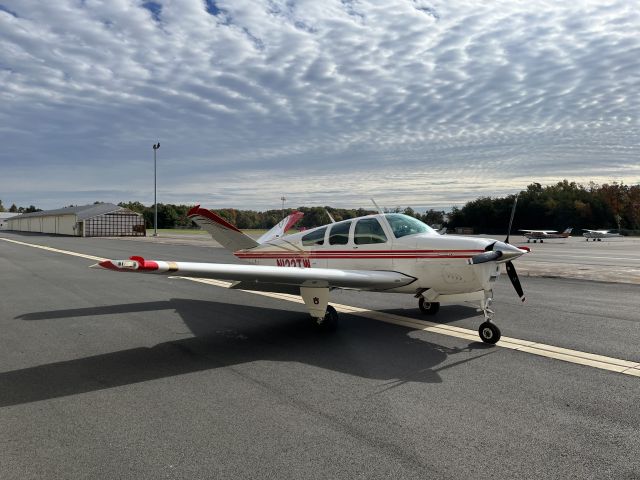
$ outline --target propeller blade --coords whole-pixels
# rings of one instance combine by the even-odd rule
[[[506,270],[509,278],[516,292],[523,303],[525,299],[524,293],[517,274],[515,267],[511,261],[506,261]]]
[[[478,264],[485,263],[490,261],[494,261],[502,257],[502,251],[488,251],[474,256],[469,260],[469,264],[473,265]]]
[[[511,213],[509,224],[507,235],[505,241],[505,243],[509,243],[509,239],[515,212],[518,199],[518,194],[516,194],[514,201],[514,202]]]

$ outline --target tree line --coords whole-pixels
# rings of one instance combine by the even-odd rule
[[[518,194],[518,202],[512,232],[521,229],[548,229],[563,230],[569,226],[577,230],[585,228],[592,229],[616,229],[625,234],[640,234],[640,185],[630,186],[615,182],[611,184],[598,185],[592,182],[585,186],[564,180],[554,185],[544,186],[534,182]],[[473,228],[476,233],[506,233],[515,195],[511,195],[504,197],[482,197],[467,203],[461,208],[453,208],[448,217],[448,228],[465,227]]]
[[[375,213],[373,210],[363,209],[344,209],[329,207],[316,206],[314,207],[300,207],[296,209],[277,209],[264,211],[229,209],[213,209],[214,212],[241,229],[270,229],[286,216],[296,210],[304,213],[304,217],[298,222],[297,227],[310,228],[329,223],[330,221],[329,214],[334,220],[339,221]],[[193,207],[188,205],[162,204],[158,203],[158,228],[191,228],[197,226],[187,218],[187,213]],[[403,210],[398,207],[390,211],[405,213],[420,219],[430,224],[443,224],[445,215],[444,211],[429,210],[423,214],[418,213],[409,207]],[[147,228],[152,228],[154,219],[154,205],[146,206],[139,202],[122,202],[118,205],[143,215]]]
[[[33,205],[26,207],[19,207],[13,204],[7,209],[3,206],[2,200],[0,200],[0,212],[21,213],[30,213],[39,211],[43,210],[38,208]]]
[[[621,233],[640,234],[640,185],[631,186],[616,182],[599,185],[591,182],[587,186],[564,180],[554,185],[544,186],[538,183],[532,183],[524,190],[518,193],[518,203],[512,231],[520,229],[549,229],[562,230],[568,227],[578,230],[584,228],[596,228],[619,229]],[[511,211],[516,195],[510,195],[503,197],[482,197],[468,202],[461,208],[453,207],[448,214],[441,210],[430,209],[424,213],[417,212],[411,207],[390,209],[385,211],[404,213],[419,219],[430,225],[445,226],[451,231],[459,227],[472,228],[475,233],[506,234]],[[212,210],[240,229],[270,229],[294,209],[276,209],[264,211],[244,210],[226,208]],[[301,207],[297,209],[305,214],[297,226],[309,228],[329,223],[329,214],[337,221],[375,213],[369,209],[343,209],[326,206]],[[186,217],[191,205],[158,204],[158,228],[193,228],[197,226]],[[122,202],[118,205],[143,215],[147,228],[152,228],[154,221],[154,208],[138,202]],[[35,206],[18,207],[14,204],[9,208],[9,212],[24,213],[39,211]],[[0,212],[5,210],[0,200]]]

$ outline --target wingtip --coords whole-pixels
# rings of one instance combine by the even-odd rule
[[[90,266],[89,268],[98,269],[115,269],[115,265],[109,260],[103,260]]]

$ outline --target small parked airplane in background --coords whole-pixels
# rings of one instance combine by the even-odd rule
[[[196,206],[188,212],[188,217],[210,233],[213,238],[237,257],[250,264],[220,264],[145,260],[137,255],[125,260],[106,260],[92,266],[115,271],[201,277],[236,281],[228,288],[299,294],[320,329],[334,329],[338,319],[336,310],[328,304],[330,291],[334,289],[346,289],[385,292],[408,293],[417,298],[422,312],[431,315],[437,313],[441,302],[479,301],[485,320],[480,326],[479,335],[483,342],[495,344],[502,333],[492,322],[494,313],[491,309],[494,284],[500,272],[500,264],[505,263],[508,276],[519,297],[524,301],[524,294],[512,260],[528,252],[508,243],[509,235],[504,242],[485,238],[473,238],[451,235],[440,235],[424,223],[412,217],[396,213],[382,213],[336,222],[290,235],[280,236],[294,219],[285,219],[272,235],[255,240],[213,212]],[[515,210],[514,202],[509,231]]]
[[[609,230],[595,230],[583,229],[584,233],[583,234],[587,242],[589,239],[593,239],[593,241],[600,241],[604,238],[622,237],[622,235],[618,233],[613,233]]]
[[[566,238],[570,237],[572,232],[573,228],[569,227],[561,233],[555,230],[530,230],[522,229],[518,231],[524,232],[524,235],[527,239],[527,244],[532,240],[534,244],[539,240],[542,244],[544,240],[553,239]]]

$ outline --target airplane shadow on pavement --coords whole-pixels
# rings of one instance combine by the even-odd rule
[[[153,323],[153,311],[175,310],[192,332],[194,337],[160,343],[152,347],[139,347],[0,373],[0,407],[20,404],[100,390],[183,374],[257,361],[297,362],[365,378],[388,381],[382,386],[413,382],[438,383],[442,381],[437,372],[497,351],[475,341],[463,348],[447,347],[409,336],[411,329],[341,314],[341,325],[335,333],[319,332],[306,315],[299,312],[198,300],[176,298],[169,300],[28,313],[15,318],[24,321],[49,320],[149,312]],[[459,359],[442,365],[448,357],[462,353]]]

